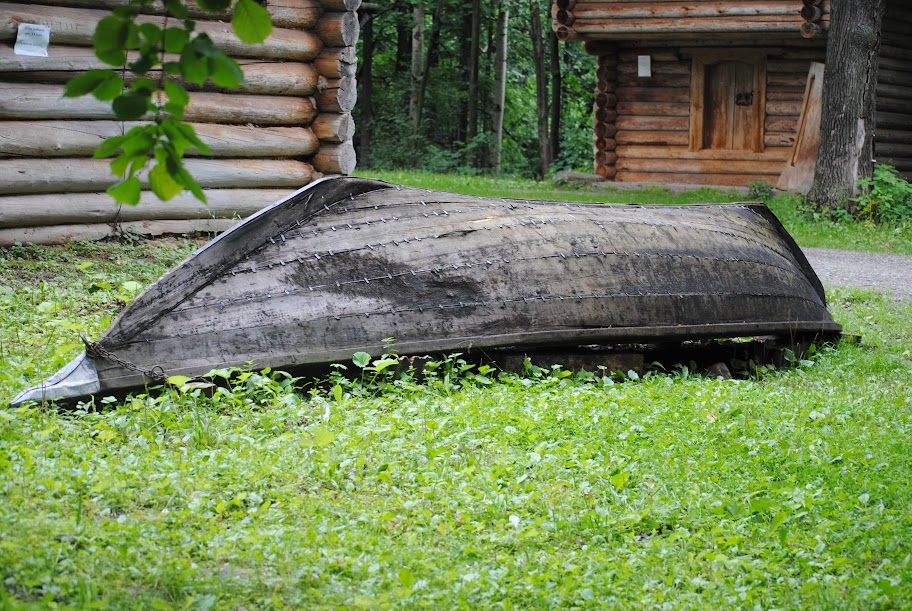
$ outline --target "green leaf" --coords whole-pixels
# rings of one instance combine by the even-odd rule
[[[610,481],[612,485],[616,490],[621,491],[626,485],[630,477],[630,473],[626,472],[620,472],[611,476]]]
[[[353,363],[359,368],[364,369],[370,362],[370,355],[365,352],[356,352],[352,358]]]
[[[162,38],[162,28],[156,24],[147,22],[138,25],[139,34],[147,41],[154,44],[158,44]]]
[[[184,87],[175,82],[166,80],[164,83],[164,89],[170,101],[184,108],[189,102],[189,95]]]
[[[332,432],[320,427],[314,427],[309,430],[312,436],[311,442],[314,447],[324,447],[329,445],[335,440],[335,436]]]
[[[64,97],[77,97],[91,93],[95,89],[102,83],[112,76],[116,76],[116,71],[106,69],[102,70],[94,69],[75,77],[66,83],[64,93]]]
[[[169,27],[164,32],[164,48],[166,53],[181,53],[189,42],[189,33],[186,29],[178,27]]]
[[[181,375],[172,375],[174,376],[169,376],[166,380],[168,384],[178,387],[182,386],[191,380],[191,378],[187,376]]]
[[[257,44],[262,42],[268,37],[272,30],[271,18],[267,10],[253,0],[237,0],[231,22],[232,27],[240,40],[248,44]]]
[[[150,111],[150,98],[144,94],[131,91],[115,98],[111,106],[118,120],[137,120]]]
[[[132,129],[125,135],[121,145],[123,152],[128,156],[133,156],[141,154],[148,155],[152,150],[155,144],[156,128],[155,124],[154,125],[138,126]]]
[[[130,36],[130,22],[113,15],[100,19],[93,36],[93,44],[97,57],[106,63],[118,66],[123,65],[126,61],[126,51]]]
[[[168,13],[179,19],[185,18],[189,13],[187,6],[180,0],[164,0],[163,4]]]
[[[153,55],[149,54],[142,54],[135,60],[128,65],[131,71],[138,75],[145,75],[148,71],[152,69],[157,62],[157,58]]]
[[[114,99],[123,92],[124,81],[122,77],[111,71],[112,75],[107,79],[101,82],[98,86],[93,89],[92,93],[95,98],[102,101],[108,101]]]
[[[184,168],[181,163],[178,170],[173,176],[176,180],[182,184],[186,190],[188,190],[193,194],[195,198],[204,203],[206,203],[207,199],[204,193],[195,179]]]
[[[150,187],[157,197],[163,201],[168,201],[183,191],[183,186],[174,180],[168,171],[166,164],[159,163],[149,172],[149,179]]]
[[[176,127],[184,137],[200,152],[207,155],[211,155],[211,149],[200,139],[191,125],[185,123],[175,122]]]
[[[180,56],[179,65],[180,74],[188,81],[201,86],[207,79],[209,75],[209,68],[207,59],[197,52],[195,45],[191,45],[184,48]]]
[[[216,86],[232,89],[238,87],[244,82],[243,73],[237,61],[223,54],[218,57],[213,57],[209,59],[210,78]]]
[[[407,588],[411,588],[415,582],[415,577],[412,571],[406,567],[402,567],[399,572],[398,579],[401,584]]]
[[[115,184],[107,190],[107,193],[113,197],[117,202],[130,205],[137,205],[140,199],[141,187],[139,180],[135,177],[130,177]]]

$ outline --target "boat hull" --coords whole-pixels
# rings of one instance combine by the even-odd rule
[[[90,387],[95,394],[129,389],[176,374],[194,376],[225,366],[288,367],[343,361],[359,350],[379,355],[391,340],[400,354],[419,354],[483,348],[628,343],[745,336],[835,333],[840,330],[827,311],[822,286],[796,244],[766,207],[759,204],[679,206],[640,206],[545,202],[474,197],[402,187],[364,179],[340,178],[315,182],[221,235],[140,294],[75,364],[72,391],[61,378],[25,392],[14,400],[68,399]]]

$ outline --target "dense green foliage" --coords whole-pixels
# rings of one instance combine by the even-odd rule
[[[107,191],[118,203],[139,204],[141,184],[137,174],[152,163],[148,176],[149,186],[158,198],[167,201],[187,189],[203,202],[205,195],[192,175],[187,172],[182,161],[185,151],[194,148],[208,155],[209,149],[197,136],[192,126],[182,121],[184,111],[190,101],[190,95],[182,82],[200,86],[208,80],[220,87],[235,88],[243,82],[243,74],[239,64],[216,47],[207,34],[194,32],[195,22],[190,16],[189,6],[180,0],[163,0],[164,7],[173,21],[162,26],[148,21],[138,22],[141,9],[152,0],[114,7],[111,15],[100,20],[92,38],[96,56],[105,63],[120,69],[96,69],[88,71],[66,83],[65,96],[76,97],[90,94],[99,100],[111,102],[113,113],[118,120],[131,121],[152,115],[152,123],[133,128],[125,134],[107,139],[96,151],[95,158],[117,157],[111,162],[112,174],[122,178]],[[266,9],[253,0],[236,0],[231,25],[238,38],[247,43],[261,43],[271,32],[271,18]],[[221,13],[231,8],[232,0],[199,0],[193,5],[210,12]],[[131,73],[129,87],[125,78],[126,72]]]
[[[912,225],[912,184],[901,178],[895,168],[888,165],[880,164],[875,166],[873,176],[863,178],[858,182],[863,194],[855,198],[856,207],[855,212],[860,218],[873,220],[896,226]]]
[[[912,572],[907,544],[912,534],[912,499],[906,482],[912,454],[912,305],[860,290],[830,290],[833,315],[864,342],[821,348],[788,370],[757,369],[749,379],[723,380],[703,376],[686,366],[624,378],[543,368],[518,376],[466,367],[457,357],[437,362],[428,380],[390,377],[390,362],[353,355],[348,377],[295,381],[279,372],[241,372],[217,389],[183,383],[72,411],[44,407],[0,408],[0,606],[95,608],[543,608],[616,606],[626,608],[901,608],[912,605]],[[127,300],[198,245],[189,241],[163,241],[10,248],[0,258],[0,403],[58,368],[79,350],[78,332],[96,337]],[[511,192],[555,193],[540,183],[513,179],[504,187]],[[407,175],[402,182],[452,180],[444,187],[469,186],[469,179]],[[805,216],[806,232],[826,224]]]
[[[373,18],[372,135],[368,150],[358,150],[359,167],[387,169],[405,167],[441,172],[457,170],[471,173],[486,170],[486,155],[491,139],[492,91],[494,74],[494,31],[498,11],[510,10],[503,164],[504,173],[528,177],[538,175],[538,142],[536,128],[536,100],[535,67],[530,30],[530,10],[538,11],[545,26],[545,39],[550,35],[550,2],[511,0],[497,3],[481,2],[481,47],[479,61],[479,131],[475,140],[468,140],[468,41],[471,3],[452,0],[436,0],[427,4],[426,31],[431,32],[437,2],[442,2],[438,49],[431,51],[429,39],[425,46],[430,71],[421,126],[416,134],[409,123],[411,30],[414,22],[410,2],[393,3]],[[585,53],[578,42],[560,43],[559,57],[561,76],[561,152],[551,169],[592,169],[592,113],[595,59]],[[363,109],[363,74],[358,77],[361,88],[354,116],[360,132],[364,127]],[[546,53],[544,68],[551,71],[551,58]]]

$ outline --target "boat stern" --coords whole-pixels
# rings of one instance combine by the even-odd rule
[[[26,402],[44,403],[48,402],[73,400],[90,396],[100,391],[101,387],[94,360],[83,352],[54,375],[36,386],[25,390],[18,394],[10,403],[10,407],[16,407]]]

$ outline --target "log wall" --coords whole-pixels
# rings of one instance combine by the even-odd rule
[[[574,39],[595,40],[660,39],[672,36],[680,38],[705,39],[707,35],[725,35],[751,39],[759,35],[800,33],[805,37],[815,37],[828,28],[831,0],[693,0],[689,2],[606,0],[595,1],[555,0],[552,11],[556,23],[555,30],[559,38],[566,40]]]
[[[114,6],[127,4],[129,0],[37,0],[28,4],[0,2],[0,246],[18,241],[55,242],[111,235],[126,228],[142,232],[220,230],[324,174],[350,174],[355,168],[352,110],[355,103],[355,46],[359,32],[356,10],[361,0],[271,0],[266,5],[273,18],[273,33],[262,45],[246,45],[237,40],[224,17],[198,13],[197,30],[207,32],[215,43],[241,63],[247,80],[242,89],[228,92],[211,85],[189,87],[192,99],[184,116],[213,151],[209,159],[190,151],[187,165],[209,197],[210,206],[193,205],[185,196],[167,204],[156,203],[153,194],[144,191],[141,205],[135,208],[118,207],[103,191],[117,180],[110,174],[106,161],[92,160],[93,149],[107,137],[118,135],[138,124],[115,121],[109,105],[88,96],[69,99],[61,98],[65,81],[90,68],[107,68],[95,56],[90,43],[97,23]],[[48,58],[14,55],[13,48],[19,23],[44,24],[52,29]],[[154,2],[139,19],[161,23],[162,6]]]
[[[888,2],[884,19],[878,78],[875,142],[875,156],[878,162],[887,163],[896,167],[906,180],[912,180],[912,8],[903,1],[892,0]]]
[[[600,175],[620,181],[704,184],[742,186],[758,179],[775,185],[795,141],[804,90],[810,63],[825,59],[824,43],[796,37],[792,40],[765,40],[752,46],[740,41],[729,46],[695,46],[692,41],[616,42],[609,47],[602,43],[587,43],[586,49],[599,57],[594,118],[596,150],[595,171]],[[758,150],[695,149],[691,145],[692,70],[695,55],[734,55],[739,52],[765,56],[766,103],[763,115],[763,146]],[[641,54],[651,57],[651,77],[638,77],[637,59]],[[600,97],[614,104],[613,108],[598,105]]]

